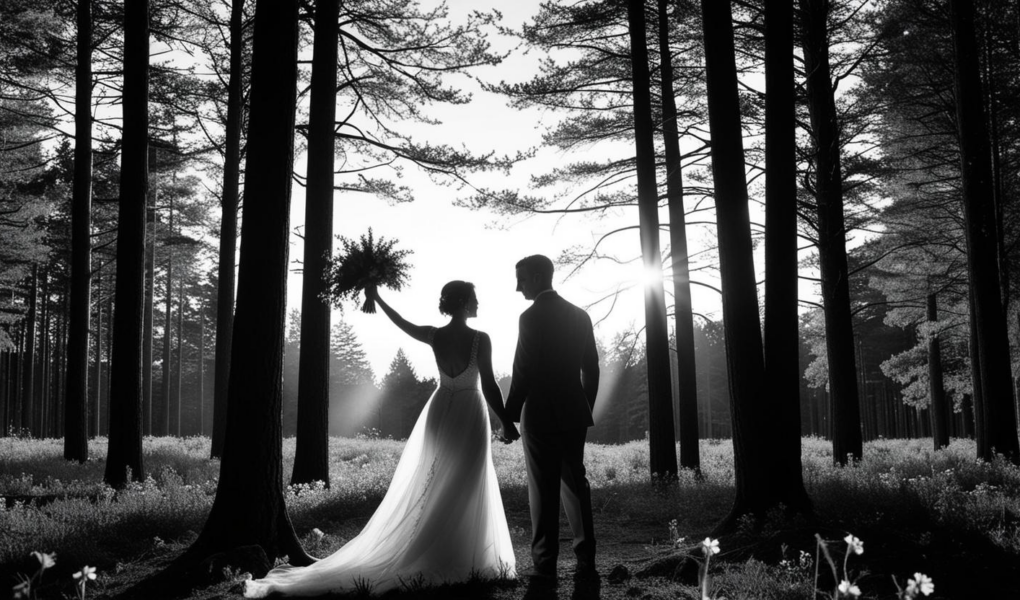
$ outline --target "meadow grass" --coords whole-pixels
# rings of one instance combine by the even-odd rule
[[[829,540],[836,554],[842,553],[842,536],[849,532],[866,541],[868,553],[851,561],[853,578],[865,589],[891,590],[891,575],[903,583],[913,572],[910,558],[974,547],[1020,564],[1020,469],[1002,461],[987,463],[976,460],[974,443],[956,439],[949,448],[934,453],[930,440],[882,440],[866,443],[862,461],[847,468],[834,467],[829,442],[816,438],[803,439],[804,479],[818,518],[810,524],[792,523],[780,515],[763,523],[749,523],[736,536],[722,538],[722,553],[712,564],[712,590],[729,598],[814,598],[815,532]],[[58,560],[50,577],[66,577],[86,564],[100,566],[98,586],[126,568],[184,549],[202,527],[215,493],[220,461],[210,459],[208,438],[145,438],[146,479],[117,492],[102,483],[106,439],[90,441],[90,460],[84,464],[64,462],[62,440],[0,439],[0,559],[0,576],[31,572],[33,551],[56,553]],[[732,446],[729,440],[701,441],[702,479],[685,472],[674,485],[651,484],[646,441],[610,446],[590,444],[585,451],[601,551],[618,563],[637,558],[631,568],[681,548],[696,557],[698,545],[727,512],[734,496]],[[330,443],[330,485],[288,486],[287,504],[297,532],[312,555],[327,555],[356,534],[384,495],[404,444],[395,440],[331,438]],[[527,548],[527,493],[521,445],[493,444],[493,457],[515,545]],[[665,596],[701,598],[696,581],[658,582]],[[284,440],[284,473],[290,474],[294,453],[294,439]],[[629,597],[634,586],[624,584],[618,597]],[[938,587],[947,575],[933,572]]]

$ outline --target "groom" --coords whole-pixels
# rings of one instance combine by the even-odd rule
[[[586,478],[583,457],[587,428],[594,424],[592,414],[599,382],[599,366],[591,320],[584,311],[563,299],[552,289],[553,263],[543,255],[531,255],[516,264],[517,291],[534,304],[520,315],[518,342],[506,407],[511,420],[520,424],[528,478],[529,500],[533,532],[532,548],[533,568],[525,575],[555,580],[558,551],[560,499],[562,500],[573,535],[573,549],[577,559],[576,576],[595,576],[595,542],[589,483]]]

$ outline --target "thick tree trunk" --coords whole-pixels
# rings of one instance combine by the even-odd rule
[[[661,69],[661,85],[663,120],[663,134],[667,171],[666,175],[672,272],[674,292],[674,319],[677,356],[678,393],[678,412],[679,462],[681,468],[690,469],[700,474],[700,460],[697,397],[696,364],[695,360],[693,318],[683,196],[684,196],[678,122],[673,86],[672,56],[669,45],[668,0],[658,0],[658,38]]]
[[[731,6],[728,0],[702,0],[708,105],[712,148],[712,168],[715,197],[725,339],[731,414],[736,494],[730,514],[719,526],[720,531],[733,526],[739,517],[748,513],[760,513],[768,506],[769,488],[767,466],[763,460],[763,433],[762,429],[764,366],[746,184],[735,58]]]
[[[860,460],[862,453],[861,423],[853,339],[853,328],[850,304],[840,153],[841,147],[833,87],[830,74],[827,25],[830,0],[799,0],[803,21],[803,47],[807,81],[808,102],[814,145],[815,196],[817,204],[819,261],[826,333],[826,348],[833,417],[833,458],[838,465],[846,465],[849,459]]]
[[[35,400],[36,378],[36,335],[38,307],[37,301],[38,293],[38,265],[32,264],[28,295],[28,310],[25,320],[24,368],[22,374],[21,420],[19,428],[32,435],[35,429],[34,419],[36,404]]]
[[[218,551],[259,544],[270,558],[289,554],[291,564],[306,564],[312,561],[302,549],[288,516],[283,495],[281,418],[283,347],[285,336],[286,286],[290,224],[289,220],[293,158],[293,143],[297,72],[297,0],[260,0],[256,3],[250,124],[244,196],[246,200],[244,232],[241,242],[237,300],[225,442],[216,497],[204,529],[183,560],[190,561]]]
[[[113,326],[114,342],[111,354],[111,371],[109,425],[109,445],[104,480],[114,488],[126,485],[128,467],[135,482],[144,480],[141,417],[142,379],[142,326],[144,314],[145,229],[148,170],[148,71],[149,51],[148,0],[133,0],[125,4],[123,131],[117,253],[116,309]]]
[[[939,337],[937,333],[929,333],[928,340],[928,367],[930,398],[931,402],[929,413],[933,435],[934,449],[938,450],[948,446],[950,441],[948,418],[950,414],[947,405],[947,401],[943,381],[943,375]],[[930,326],[934,327],[938,320],[937,298],[935,293],[928,293],[927,298],[927,320]]]
[[[989,461],[995,453],[1002,453],[1013,463],[1020,463],[1020,442],[1017,437],[1016,411],[1013,394],[1007,321],[1002,308],[995,243],[996,232],[994,210],[988,203],[993,195],[992,169],[975,35],[973,3],[961,0],[950,0],[953,35],[957,119],[961,148],[964,216],[967,233],[968,266],[973,300],[984,410],[983,418],[988,442],[983,444],[979,441],[979,457]]]
[[[243,12],[244,0],[233,0],[230,23],[230,74],[229,78],[223,184],[220,241],[218,264],[218,277],[213,414],[213,430],[211,444],[211,457],[221,458],[226,427],[226,417],[233,324],[235,267],[235,257],[237,241],[237,219],[239,188],[243,63]]]
[[[308,142],[308,160],[300,341],[301,349],[298,380],[298,404],[296,448],[292,484],[322,481],[329,487],[328,434],[330,331],[330,306],[322,297],[328,289],[324,277],[332,247],[335,128],[339,0],[318,0],[315,9],[315,31],[312,64]]]
[[[662,264],[659,240],[658,202],[655,169],[654,131],[651,113],[651,97],[645,17],[643,0],[628,0],[628,20],[631,48],[640,234],[643,264],[647,281],[644,287],[644,296],[649,416],[650,471],[654,475],[675,479],[677,472],[677,462],[672,410],[672,391],[664,292],[661,276]]]
[[[153,311],[155,276],[155,238],[156,234],[155,203],[156,196],[154,192],[149,194],[152,199],[147,207],[147,228],[145,256],[145,275],[143,329],[142,369],[143,435],[153,435],[153,410],[152,393],[153,381],[152,373],[154,333],[153,328],[154,315]]]
[[[774,475],[771,479],[774,499],[796,512],[811,512],[811,502],[804,488],[801,457],[800,374],[799,361],[799,324],[798,315],[796,143],[793,19],[793,3],[787,0],[765,0],[765,69],[766,95],[765,116],[766,138],[765,263],[764,329],[765,386],[771,398],[765,429],[772,434],[771,462]]]

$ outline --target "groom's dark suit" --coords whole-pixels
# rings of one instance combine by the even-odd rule
[[[587,429],[594,424],[592,414],[599,382],[599,369],[592,324],[588,314],[550,290],[539,294],[532,305],[520,317],[518,342],[513,368],[512,382],[506,403],[507,412],[514,422],[520,422],[529,482],[529,497],[533,530],[532,554],[535,568],[543,572],[554,573],[558,554],[559,504],[562,500],[574,538],[573,548],[581,568],[594,567],[595,543],[589,485],[583,464],[583,453]]]

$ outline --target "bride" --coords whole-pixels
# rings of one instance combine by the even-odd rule
[[[413,582],[435,584],[462,582],[476,575],[491,577],[515,577],[515,559],[490,451],[490,428],[486,402],[503,424],[502,440],[510,442],[520,435],[508,417],[491,366],[492,345],[488,334],[468,328],[466,319],[477,316],[478,302],[472,283],[451,280],[442,290],[438,310],[452,319],[444,327],[418,326],[405,320],[379,297],[376,288],[366,290],[395,325],[414,339],[431,345],[440,374],[440,384],[424,407],[407,442],[386,495],[362,532],[333,554],[307,567],[281,566],[270,571],[263,579],[246,582],[244,597],[257,598],[269,595],[310,596],[350,591],[370,585],[372,593],[381,593]]]

